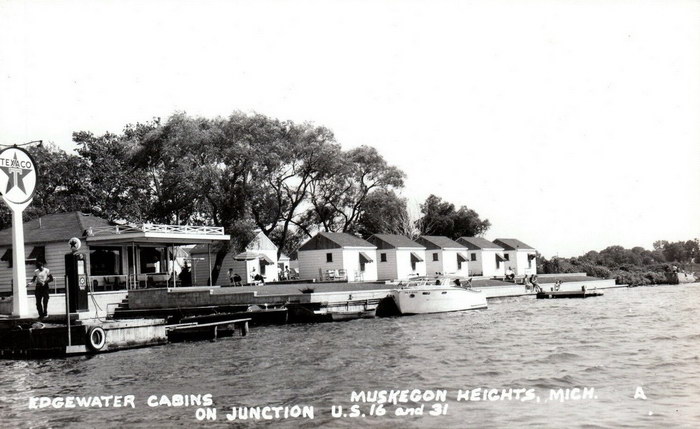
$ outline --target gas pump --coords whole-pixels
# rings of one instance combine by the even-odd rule
[[[67,282],[67,293],[70,313],[88,311],[88,279],[86,267],[85,255],[76,253],[65,254],[65,263]]]

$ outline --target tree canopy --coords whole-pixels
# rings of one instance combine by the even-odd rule
[[[439,197],[431,194],[421,206],[421,212],[423,216],[418,220],[418,226],[422,234],[427,235],[439,235],[448,237],[454,239],[464,236],[471,237],[483,235],[489,229],[491,225],[488,219],[481,220],[477,212],[465,206],[456,209],[454,204],[444,201]]]
[[[59,212],[78,210],[93,213],[111,220],[201,225],[212,224],[223,226],[233,240],[217,254],[217,267],[230,247],[238,251],[252,238],[253,230],[258,228],[271,237],[282,252],[291,252],[307,237],[320,230],[368,234],[372,228],[379,226],[378,216],[392,216],[405,210],[405,202],[394,193],[403,187],[405,175],[400,169],[388,163],[375,148],[366,145],[344,151],[329,129],[314,124],[280,120],[263,115],[235,112],[228,117],[206,118],[177,113],[162,122],[159,117],[147,122],[126,125],[120,134],[108,132],[100,136],[88,131],[73,132],[75,151],[67,153],[51,145],[29,147],[39,166],[39,179],[34,202],[26,212],[28,219]],[[3,207],[0,211],[0,227],[10,226],[10,212]],[[380,198],[388,198],[380,214]],[[380,231],[396,230],[392,226]]]

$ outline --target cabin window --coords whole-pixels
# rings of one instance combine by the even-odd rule
[[[532,258],[531,260],[528,256],[528,268],[532,268]]]
[[[333,261],[333,254],[331,253],[326,253],[326,262],[328,263],[332,263]]]
[[[510,260],[509,258],[509,254],[504,254],[504,257],[503,257],[505,261],[509,261]]]
[[[476,261],[477,259],[477,257],[476,253],[471,253],[470,255],[471,261]]]
[[[462,261],[458,259],[457,262],[457,266],[458,270],[461,270],[462,268]]]
[[[439,261],[439,257],[437,252],[435,252],[436,253],[433,253],[432,257],[433,259],[431,260],[435,261]]]
[[[117,247],[91,247],[90,254],[90,274],[94,276],[100,276],[119,275],[123,274],[121,259],[121,248]]]
[[[417,271],[416,270],[416,263],[415,261],[411,261],[411,267],[413,272]]]
[[[385,253],[381,253],[380,256],[380,262],[387,262],[387,254]]]

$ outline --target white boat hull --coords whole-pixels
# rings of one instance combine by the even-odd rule
[[[447,312],[487,308],[487,302],[484,294],[479,291],[469,290],[457,287],[443,286],[445,287],[436,286],[428,287],[412,287],[401,289],[392,290],[392,296],[400,313],[405,315],[412,314],[421,314]]]

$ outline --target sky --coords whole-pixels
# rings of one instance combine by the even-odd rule
[[[121,132],[125,124],[167,117],[177,111],[208,117],[226,116],[236,110],[328,126],[345,149],[367,144],[376,147],[389,163],[400,167],[408,176],[403,193],[415,211],[431,192],[458,206],[466,205],[493,223],[485,238],[517,238],[537,248],[543,255],[568,257],[614,245],[651,247],[655,240],[681,241],[700,236],[700,1],[538,0],[492,1],[329,1],[0,1],[0,145],[42,139],[70,151],[72,131]]]

